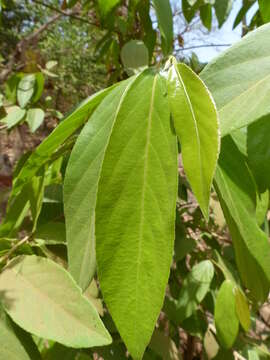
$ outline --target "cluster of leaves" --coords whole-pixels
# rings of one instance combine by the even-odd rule
[[[10,129],[19,124],[25,121],[28,125],[31,132],[35,132],[40,127],[44,120],[45,114],[44,109],[36,106],[41,104],[40,100],[43,93],[45,80],[44,75],[55,77],[53,76],[57,76],[50,71],[58,64],[54,61],[51,61],[46,64],[46,67],[39,72],[33,73],[18,73],[11,76],[5,85],[5,97],[1,94],[1,114],[0,121],[3,125],[3,128]],[[42,106],[46,105],[46,101],[44,101]]]
[[[2,335],[1,350],[5,359],[56,359],[69,356],[75,359],[90,358],[95,354],[107,358],[181,359],[179,328],[202,339],[206,356],[210,359],[233,358],[233,350],[250,359],[270,357],[266,344],[254,341],[250,335],[253,319],[268,296],[270,284],[270,248],[268,239],[269,177],[269,46],[270,26],[266,25],[249,35],[209,64],[198,77],[190,68],[170,57],[163,69],[148,68],[90,97],[64,118],[57,128],[30,154],[26,154],[17,164],[6,216],[0,227],[1,251],[0,297],[2,306],[0,328]],[[210,198],[217,195],[231,236],[233,246],[224,246],[215,240],[213,225],[207,225]],[[204,218],[198,213],[198,224],[191,227],[205,230],[198,241],[183,235],[186,212],[180,207],[190,189],[197,199]],[[178,184],[178,154],[179,150],[188,182],[181,176]],[[103,309],[101,297],[107,305]],[[16,86],[16,97],[21,89]],[[154,328],[162,309],[160,320]],[[97,279],[102,295],[98,292]]]

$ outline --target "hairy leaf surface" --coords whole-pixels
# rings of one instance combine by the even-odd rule
[[[118,115],[119,109],[129,87],[134,79],[122,83],[107,96],[96,110],[80,134],[71,154],[66,173],[64,187],[64,201],[67,237],[68,253],[69,271],[82,289],[85,290],[90,283],[95,272],[96,267],[95,244],[95,209],[98,183],[104,155],[114,123]]]
[[[96,242],[98,273],[103,295],[113,319],[129,351],[134,359],[141,359],[144,351],[149,342],[162,305],[169,273],[173,250],[175,210],[177,187],[177,154],[176,137],[171,128],[169,107],[166,95],[166,85],[163,78],[147,70],[138,77],[129,90],[122,102],[105,156],[99,185],[96,212]]]
[[[40,337],[53,340],[68,346],[76,348],[98,346],[109,344],[111,340],[110,336],[101,321],[95,308],[82,294],[80,289],[68,273],[61,267],[49,259],[35,256],[21,256],[12,260],[0,275],[0,299],[7,312],[16,323],[26,330]]]
[[[207,65],[201,74],[202,79],[206,84],[213,95],[219,111],[221,135],[222,137],[234,130],[245,126],[253,122],[261,117],[270,113],[270,104],[269,100],[270,94],[270,49],[269,45],[270,31],[270,24],[267,24],[252,32],[245,37]]]
[[[251,291],[253,297],[259,301],[265,300],[269,291],[270,277],[270,246],[266,235],[258,226],[256,220],[256,194],[255,187],[244,157],[230,138],[227,137],[222,140],[222,149],[215,178],[215,185],[227,223],[229,227],[232,238],[235,251],[237,265],[243,282]]]
[[[218,157],[219,149],[219,139],[217,114],[214,103],[207,89],[201,80],[185,64],[175,64],[169,69],[168,80],[168,90],[171,110],[177,135],[180,141],[183,160],[184,169],[193,191],[205,217],[208,218],[208,212],[210,192]]]

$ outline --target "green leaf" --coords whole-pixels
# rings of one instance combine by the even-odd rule
[[[39,73],[35,73],[35,80],[36,78],[35,86],[35,90],[32,99],[32,103],[34,103],[38,101],[42,95],[44,89],[44,85],[45,81],[44,76],[42,72],[37,72]]]
[[[184,169],[190,184],[205,217],[208,218],[210,192],[219,152],[219,139],[217,114],[214,103],[206,87],[196,74],[184,64],[175,64],[169,69],[168,80],[168,90],[170,105],[177,136],[178,136],[181,146]]]
[[[258,195],[257,194],[256,209],[256,217],[257,223],[260,227],[261,226],[264,224],[267,214],[269,207],[269,199],[270,199],[269,195],[269,191],[268,190],[264,192]]]
[[[113,130],[105,156],[99,183],[96,213],[96,243],[98,274],[104,299],[115,323],[134,360],[141,359],[146,347],[149,342],[162,305],[169,273],[173,250],[175,212],[177,189],[177,150],[176,137],[171,128],[169,107],[166,95],[166,84],[162,77],[147,70],[140,75],[132,85],[119,106]]]
[[[268,189],[270,189],[270,143],[269,139],[270,129],[270,115],[259,120],[252,124],[248,127],[247,138],[247,144],[248,162],[254,176],[260,192],[263,193]]]
[[[235,298],[236,312],[241,325],[245,331],[248,331],[249,330],[251,321],[250,316],[250,312],[248,304],[246,297],[242,291],[242,290],[237,287],[234,292]]]
[[[121,51],[121,59],[124,66],[127,71],[132,74],[137,71],[139,71],[143,69],[148,66],[149,58],[148,54],[148,50],[147,48],[142,41],[136,40],[130,40],[129,42],[124,45]]]
[[[266,23],[270,22],[270,5],[269,0],[258,0],[259,4],[260,13],[264,23]]]
[[[215,324],[217,332],[217,336],[222,346],[226,349],[232,348],[238,334],[239,327],[239,323],[238,318],[236,312],[236,307],[234,293],[234,284],[229,280],[225,280],[222,284],[219,290],[216,301],[214,318],[215,316]]]
[[[246,164],[245,158],[240,152],[230,137],[225,137],[222,142],[222,147],[218,166],[215,177],[215,185],[227,223],[229,227],[233,242],[237,264],[241,278],[246,287],[250,290],[253,297],[258,301],[264,301],[268,295],[270,280],[270,246],[266,235],[258,226],[256,220],[256,193],[253,181],[250,175],[250,171]]]
[[[233,4],[232,0],[217,0],[219,1],[215,1],[214,7],[218,23],[220,29],[228,17],[230,12],[232,8],[232,4]]]
[[[5,84],[5,94],[7,99],[13,104],[15,104],[17,99],[17,88],[20,81],[23,78],[24,74],[22,73],[16,73],[18,74],[14,74],[10,77],[9,78]]]
[[[184,17],[189,24],[194,17],[199,7],[199,2],[192,1],[192,7],[190,4],[190,0],[182,0],[182,6]]]
[[[270,29],[270,24],[267,24],[246,36],[207,65],[201,74],[203,80],[211,92],[215,100],[219,112],[221,136],[224,136],[232,131],[245,126],[270,113],[270,102],[268,101],[270,94],[270,49],[269,45]]]
[[[151,349],[157,354],[164,360],[181,360],[182,358],[181,354],[177,348],[176,344],[174,342],[169,336],[167,336],[162,332],[160,330],[156,329],[154,332],[150,342],[149,347]]]
[[[204,26],[210,31],[212,26],[212,6],[210,4],[206,4],[200,7],[200,18]]]
[[[64,345],[76,348],[98,346],[109,344],[111,340],[110,336],[101,321],[96,310],[93,306],[82,294],[80,289],[68,273],[61,267],[49,259],[35,256],[21,256],[12,260],[0,275],[0,299],[7,312],[16,323],[26,330],[40,337],[56,341]]]
[[[111,92],[100,104],[82,131],[72,151],[66,172],[64,187],[64,203],[67,235],[68,255],[69,271],[82,289],[85,290],[92,280],[96,268],[95,249],[95,209],[98,183],[104,155],[114,123],[118,115],[119,108],[134,78],[131,78],[120,85]]]
[[[166,55],[170,53],[172,49],[173,43],[173,19],[171,6],[169,0],[153,0],[153,4],[156,14],[158,22],[158,26],[161,34],[162,42],[162,48],[164,55]]]
[[[27,160],[19,173],[14,180],[12,192],[12,196],[16,196],[22,189],[25,184],[31,180],[31,179],[41,167],[49,161],[53,153],[87,120],[93,111],[107,94],[109,93],[114,86],[96,93],[81,103],[76,109],[66,116],[63,120],[57,127],[35,150]]]
[[[120,0],[98,0],[98,4],[100,12],[102,18],[105,18],[113,9],[115,7],[120,3]]]
[[[30,75],[25,75],[20,81],[18,85],[17,92],[17,98],[19,105],[23,108],[28,104],[32,97],[34,93],[35,89],[35,83],[36,81],[35,74],[28,74]]]
[[[212,280],[214,275],[214,268],[212,264],[209,260],[206,260],[201,262],[194,266],[184,281],[180,291],[179,298],[177,305],[177,317],[179,322],[180,322],[192,315],[204,298],[208,291]]]
[[[77,359],[78,350],[66,347],[60,344],[56,343],[47,350],[43,358],[45,360],[57,360],[61,359],[68,360],[77,360],[78,358]]]
[[[33,224],[32,228],[32,232],[35,232],[39,215],[41,210],[44,192],[45,182],[45,173],[44,175],[45,170],[43,170],[43,174],[40,175],[42,176],[35,176],[28,185],[28,196],[30,203],[30,208],[32,216],[32,220]]]
[[[37,227],[35,236],[35,240],[45,241],[44,242],[49,245],[62,244],[66,242],[66,233],[65,224],[61,222],[51,222],[53,221],[46,223],[41,225]]]
[[[40,360],[41,357],[30,335],[25,332],[13,323],[1,308],[0,313],[0,343],[1,349],[0,356],[0,360]]]
[[[42,109],[38,108],[32,108],[27,111],[26,122],[27,122],[32,133],[34,133],[39,127],[43,122],[45,115],[44,111]]]
[[[1,118],[1,122],[7,124],[7,128],[10,129],[20,123],[24,117],[26,113],[26,111],[17,106],[15,106],[11,108],[7,115],[7,116],[2,119]]]

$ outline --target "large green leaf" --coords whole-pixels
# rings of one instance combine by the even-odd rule
[[[219,111],[221,133],[222,137],[236,129],[246,126],[261,117],[270,113],[270,104],[269,100],[270,94],[270,49],[269,45],[270,31],[270,24],[267,24],[246,36],[240,41],[211,62],[206,66],[201,75],[206,84],[213,95]]]
[[[227,223],[229,227],[232,238],[235,251],[237,265],[243,282],[250,290],[253,296],[257,300],[263,301],[267,296],[269,291],[270,277],[270,246],[266,235],[258,226],[256,220],[256,193],[253,181],[250,175],[250,171],[246,164],[245,157],[243,156],[229,137],[225,137],[222,142],[222,147],[215,179],[215,185]]]
[[[95,253],[95,210],[98,182],[105,151],[108,143],[112,128],[117,117],[119,109],[129,87],[132,83],[133,79],[125,81],[107,96],[96,110],[82,131],[72,151],[66,172],[64,187],[64,203],[67,235],[68,251],[69,270],[74,278],[84,291],[91,281],[95,271],[96,266]]]
[[[162,42],[162,49],[165,55],[169,54],[171,51],[173,44],[173,19],[171,6],[169,0],[153,0],[153,4],[156,14],[158,22],[158,26],[161,34]]]
[[[53,340],[68,346],[76,348],[98,346],[109,344],[111,340],[110,336],[101,321],[95,308],[82,294],[80,289],[68,273],[61,267],[49,259],[35,256],[21,256],[12,260],[0,275],[0,299],[7,312],[16,323],[26,330],[40,337]]]
[[[215,324],[217,332],[217,336],[222,346],[227,349],[231,348],[235,341],[238,334],[239,327],[239,323],[238,318],[236,312],[236,308],[234,292],[234,284],[229,280],[225,280],[222,284],[217,296],[215,307]]]
[[[82,126],[89,117],[93,111],[107,94],[111,91],[112,86],[93,95],[84,101],[73,111],[68,115],[65,118],[57,127],[36,149],[27,160],[19,173],[16,177],[13,185],[12,196],[16,196],[21,190],[24,185],[31,180],[31,179],[44,164],[48,162],[54,152],[81,126]]]
[[[256,182],[261,193],[265,192],[267,188],[270,189],[270,143],[269,139],[270,135],[270,115],[259,120],[252,124],[248,127],[247,138],[247,142],[248,162],[251,169],[256,180]]]
[[[149,59],[148,50],[147,48],[142,41],[136,40],[130,40],[130,41],[126,43],[123,47],[121,51],[121,59],[124,66],[127,72],[132,74],[139,71],[148,66]]]
[[[41,357],[37,349],[35,344],[30,335],[25,332],[12,322],[4,312],[3,309],[0,309],[0,360],[40,360]]]
[[[105,156],[99,184],[96,212],[96,242],[98,274],[104,299],[123,340],[134,359],[141,359],[144,351],[149,342],[162,305],[173,253],[174,227],[177,185],[177,149],[176,138],[171,126],[168,101],[166,97],[166,85],[164,79],[147,70],[133,83],[121,104]]]
[[[173,60],[173,65],[170,67],[168,77],[168,91],[171,110],[177,135],[180,141],[184,168],[192,189],[199,203],[205,217],[208,218],[208,212],[210,192],[218,157],[219,149],[219,139],[217,114],[214,103],[205,86],[195,73],[184,64],[176,64]]]

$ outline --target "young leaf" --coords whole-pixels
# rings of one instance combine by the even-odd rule
[[[215,310],[215,324],[217,332],[217,336],[222,346],[226,349],[232,348],[238,334],[239,327],[239,323],[238,318],[236,313],[236,309],[234,293],[234,284],[229,280],[225,280],[222,284],[219,290],[216,301]]]
[[[179,298],[177,305],[177,313],[179,316],[177,317],[180,322],[192,315],[193,313],[204,298],[210,287],[210,285],[214,275],[214,268],[212,264],[209,260],[206,260],[201,262],[194,266],[184,281],[180,291]]]
[[[12,107],[6,116],[0,120],[0,122],[4,123],[6,124],[8,129],[10,129],[16,125],[20,123],[20,122],[24,117],[26,113],[26,110],[21,108],[17,106],[13,106],[15,107]]]
[[[93,111],[107,94],[112,90],[114,86],[96,93],[81,103],[76,109],[66,116],[63,120],[57,127],[36,149],[27,160],[19,173],[14,180],[12,192],[12,197],[17,195],[22,189],[25,184],[31,180],[31,179],[41,167],[49,161],[52,155],[68,138],[71,135],[87,120]]]
[[[17,99],[19,104],[21,108],[23,108],[28,104],[32,97],[34,93],[35,89],[35,81],[36,83],[35,75],[33,74],[28,74],[30,75],[25,75],[21,80],[18,85],[17,92]]]
[[[205,217],[208,218],[208,212],[210,193],[213,178],[217,162],[219,151],[219,139],[217,114],[214,103],[206,87],[196,74],[184,64],[178,64],[174,63],[169,70],[168,79],[168,90],[170,106],[177,135],[181,144],[181,149],[184,168],[192,189],[196,197]]]
[[[35,344],[30,335],[25,332],[11,321],[9,317],[4,313],[3,309],[0,309],[0,343],[1,349],[0,356],[0,360],[40,360],[41,357]]]
[[[107,345],[111,342],[111,338],[101,321],[95,308],[82,294],[80,289],[68,273],[61,267],[49,259],[35,256],[21,256],[12,260],[0,275],[0,299],[6,311],[17,324],[26,330],[38,336],[46,339],[50,339],[71,347],[78,348]]]
[[[258,227],[255,216],[256,206],[256,194],[255,187],[244,157],[233,142],[230,137],[225,137],[222,142],[221,152],[215,178],[215,185],[227,223],[229,227],[233,242],[237,264],[241,278],[246,287],[250,290],[253,297],[258,301],[264,301],[268,295],[270,280],[270,246],[266,234]]]
[[[27,122],[32,133],[34,133],[39,127],[43,122],[45,114],[43,110],[38,108],[32,108],[27,111],[26,122]]]
[[[270,24],[267,24],[246,36],[240,41],[207,65],[201,74],[203,80],[213,95],[219,111],[221,136],[228,134],[234,130],[245,126],[270,113],[270,104],[269,100],[270,92],[270,49],[269,45],[270,29]]]
[[[161,34],[162,42],[162,48],[163,52],[165,55],[169,54],[172,48],[173,42],[173,19],[171,7],[170,2],[169,0],[153,0],[153,4],[156,14],[158,22],[158,26]]]
[[[66,172],[64,187],[64,203],[67,235],[68,255],[69,271],[82,289],[85,290],[92,280],[96,268],[95,249],[95,209],[98,183],[104,155],[114,123],[118,115],[119,109],[124,98],[134,78],[131,78],[120,85],[116,88],[107,96],[96,110],[82,131],[72,151]]]
[[[141,359],[146,347],[149,342],[162,305],[169,273],[173,250],[175,212],[177,188],[177,149],[176,138],[171,126],[169,109],[164,80],[159,75],[147,70],[140,75],[131,87],[120,105],[111,137],[106,151],[99,184],[96,211],[96,243],[98,274],[104,298],[114,321],[130,353],[135,360]]]
[[[270,129],[270,115],[259,120],[252,124],[248,127],[247,136],[247,144],[248,162],[254,176],[260,192],[263,193],[268,189],[270,189],[270,143],[269,139]]]

